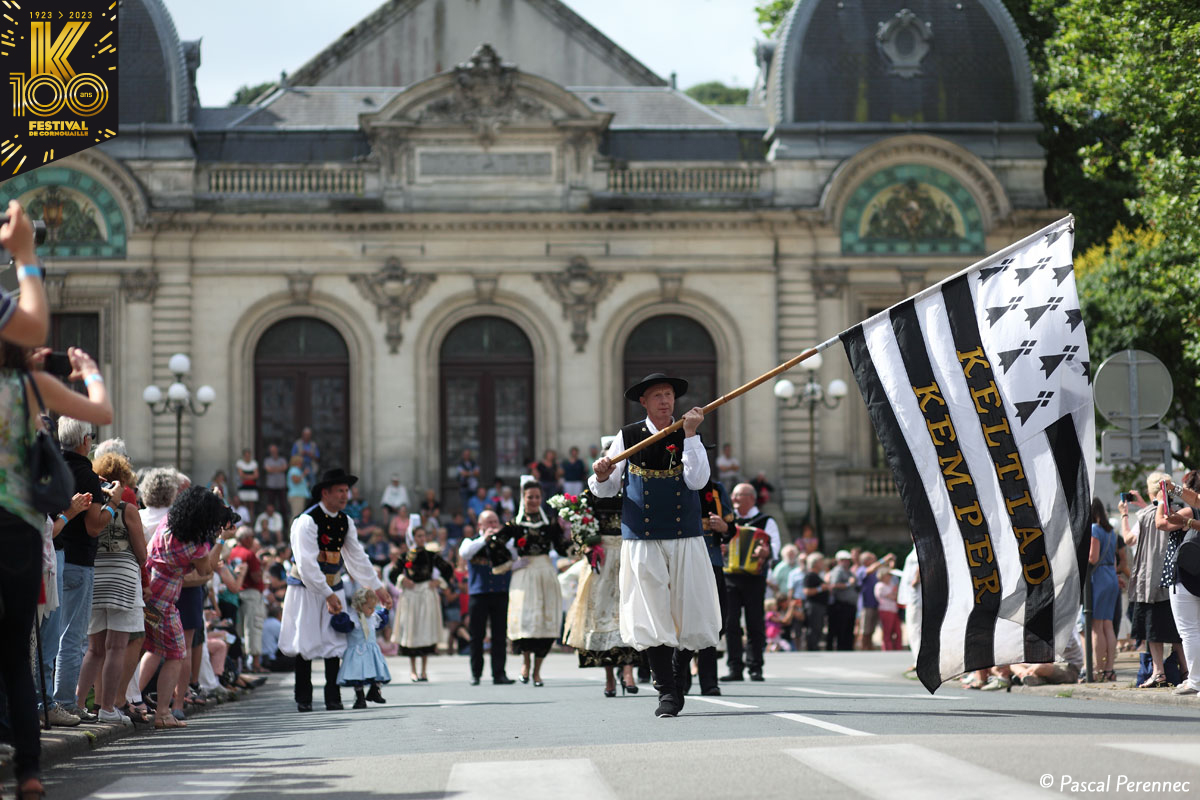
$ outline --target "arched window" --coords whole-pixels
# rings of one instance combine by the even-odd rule
[[[482,483],[489,485],[497,476],[514,483],[533,456],[533,401],[534,355],[529,339],[517,325],[500,317],[480,315],[459,323],[445,338],[440,349],[441,411],[442,499],[446,507],[453,508],[460,499],[456,470],[464,450],[470,450],[480,467]]]
[[[705,405],[717,397],[716,349],[711,336],[700,323],[683,315],[662,315],[646,319],[636,327],[626,342],[624,352],[624,386],[632,385],[651,373],[660,372],[689,381],[688,393],[676,401],[676,416],[692,407]],[[718,415],[716,411],[706,418],[699,430],[706,443],[720,445]],[[640,404],[627,402],[625,423],[644,418],[645,411]]]
[[[292,445],[304,427],[311,427],[319,451],[321,468],[342,467],[350,472],[356,465],[349,464],[349,355],[345,341],[333,326],[317,318],[293,317],[274,324],[260,338],[255,350],[256,458],[265,457],[269,444],[277,444],[283,457],[288,457]],[[240,453],[241,443],[234,443]]]

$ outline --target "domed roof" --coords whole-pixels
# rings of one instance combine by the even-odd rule
[[[118,22],[120,47],[118,57],[120,124],[151,123],[187,123],[190,118],[192,90],[184,50],[171,17],[161,0],[127,0],[120,7]]]
[[[768,104],[771,125],[818,122],[935,124],[939,123],[1033,122],[1032,81],[1027,54],[1016,26],[1000,0],[797,0],[781,27],[768,82]]]

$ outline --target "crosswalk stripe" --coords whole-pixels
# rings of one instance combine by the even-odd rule
[[[251,773],[172,773],[168,771],[153,774],[124,777],[87,796],[84,800],[136,800],[140,798],[155,799],[166,797],[185,797],[189,800],[223,800],[231,795],[247,780],[251,777]]]
[[[1104,743],[1105,747],[1122,750],[1174,761],[1193,767],[1200,764],[1200,743],[1190,743],[1173,741],[1168,748],[1159,742]]]
[[[877,693],[843,692],[805,687],[784,687],[791,691],[826,696],[841,697],[884,698],[911,699],[923,699],[943,701],[956,701],[968,699],[964,696],[955,696],[949,695],[941,696],[924,693],[895,694]]]
[[[693,700],[725,706],[734,708],[751,709],[759,708],[757,706],[745,704],[704,696],[688,698]]]
[[[875,736],[872,733],[850,728],[816,718],[798,714],[786,712],[780,712],[771,715],[784,719],[809,725],[845,735],[852,736]]]
[[[456,763],[452,768],[444,795],[459,800],[527,800],[540,797],[569,797],[573,800],[615,800],[615,795],[590,759],[541,760]]]
[[[844,679],[855,678],[875,680],[881,680],[887,677],[879,673],[843,667],[821,667],[810,666],[801,667],[799,671],[803,674]]]
[[[879,800],[928,800],[932,787],[938,787],[937,794],[962,800],[1023,800],[1027,798],[1045,798],[1059,795],[970,762],[910,743],[897,744],[791,749],[783,751],[809,768],[828,776],[864,795]]]

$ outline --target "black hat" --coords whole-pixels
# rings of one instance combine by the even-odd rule
[[[351,487],[357,482],[358,478],[345,472],[341,467],[325,471],[318,482],[312,487],[312,498],[319,503],[322,489],[343,484]]]
[[[1176,564],[1177,580],[1189,592],[1194,595],[1200,596],[1200,540],[1192,536],[1185,539],[1177,551]]]
[[[688,389],[688,382],[680,378],[671,378],[662,373],[652,373],[626,390],[624,395],[626,399],[636,403],[645,393],[647,389],[657,384],[665,383],[671,385],[677,399],[685,395]]]

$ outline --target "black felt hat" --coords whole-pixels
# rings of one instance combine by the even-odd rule
[[[312,497],[315,502],[320,502],[322,489],[338,485],[346,485],[350,487],[354,486],[358,479],[356,476],[347,473],[340,467],[324,471],[320,479],[312,488]]]
[[[628,388],[625,392],[625,398],[633,402],[638,402],[648,389],[655,385],[665,383],[671,385],[677,399],[685,395],[688,389],[688,382],[680,378],[673,378],[661,373],[652,373],[639,382]]]

